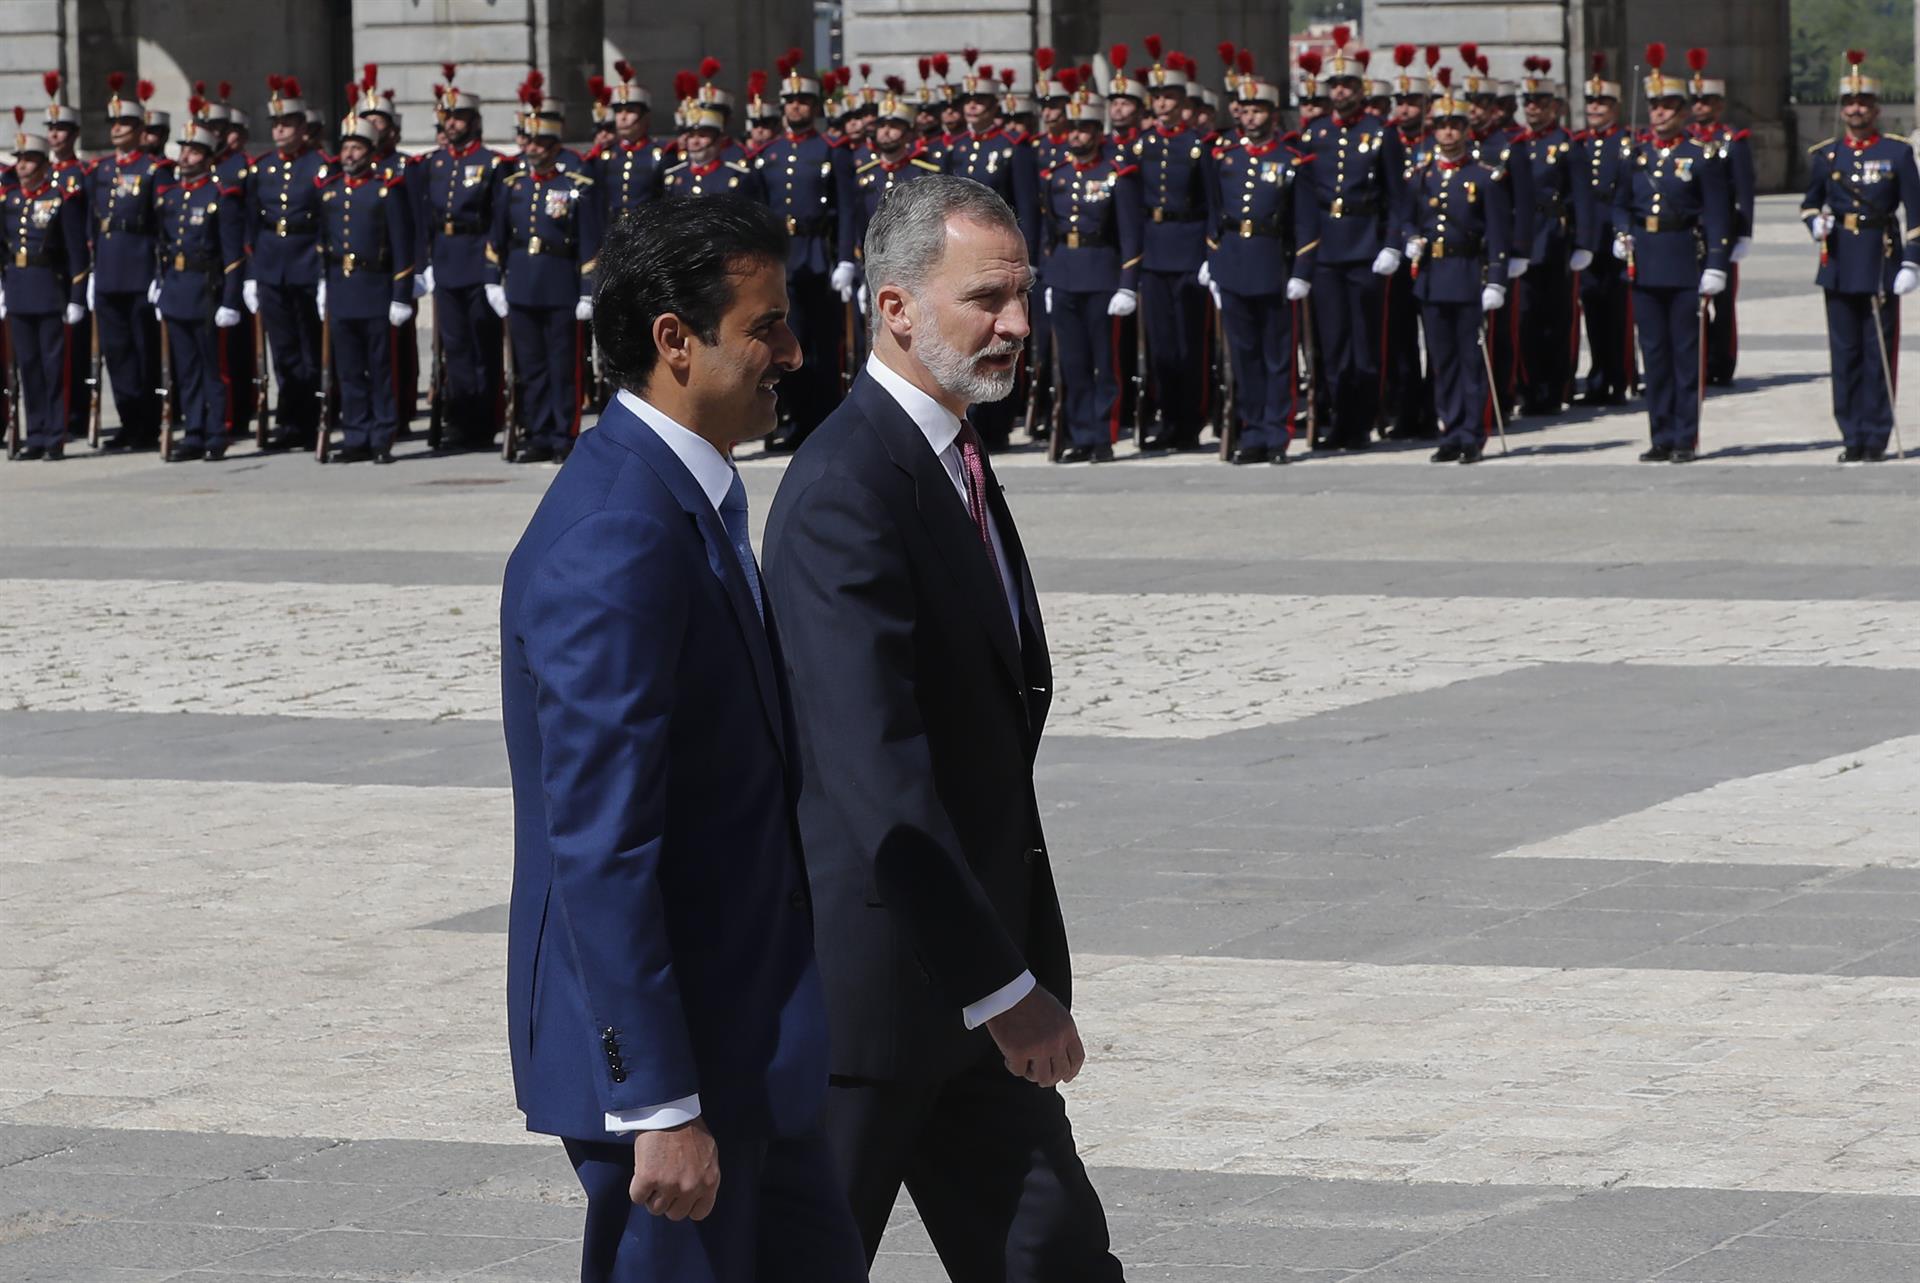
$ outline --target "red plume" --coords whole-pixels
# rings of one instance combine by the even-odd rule
[[[1316,51],[1310,50],[1301,54],[1298,61],[1299,68],[1310,76],[1318,77],[1324,65],[1322,55]]]
[[[711,81],[720,74],[722,65],[716,57],[709,56],[702,59],[698,73],[702,80]]]
[[[1647,45],[1644,52],[1647,65],[1651,70],[1658,71],[1663,67],[1667,54],[1666,44],[1659,42],[1655,42]]]
[[[1437,66],[1442,55],[1440,46],[1431,44],[1426,47],[1425,54],[1425,63],[1431,69]]]
[[[888,91],[897,96],[903,94],[907,88],[904,78],[898,75],[889,75],[884,78]]]
[[[918,58],[917,63],[920,79],[924,82],[928,80],[931,69],[931,58],[924,56]]]
[[[1592,73],[1597,76],[1605,72],[1607,63],[1607,56],[1604,51],[1596,50],[1590,56],[1590,65]]]
[[[1352,35],[1351,27],[1345,24],[1333,26],[1331,33],[1331,38],[1336,49],[1344,50]]]
[[[1689,69],[1697,73],[1704,70],[1708,61],[1708,53],[1706,49],[1698,47],[1688,49],[1686,56]]]
[[[980,51],[978,47],[970,46],[965,46],[962,51],[962,58],[970,68],[975,65],[979,57]]]
[[[189,115],[198,116],[206,104],[206,100],[198,94],[189,96],[188,103]]]
[[[1254,72],[1255,64],[1254,56],[1250,50],[1242,49],[1237,55],[1236,64],[1238,71],[1243,75],[1250,75]]]
[[[156,87],[151,80],[142,79],[137,82],[136,95],[142,101],[150,100],[156,91]],[[297,89],[288,89],[289,94],[297,95]]]
[[[383,99],[391,106],[395,100],[395,91],[389,88],[381,92]]]
[[[1396,65],[1402,68],[1410,67],[1416,55],[1416,48],[1413,44],[1401,43],[1395,46],[1393,53],[1393,58]]]
[[[794,63],[784,54],[780,54],[775,61],[777,74],[784,79],[793,69]]]
[[[606,83],[604,77],[598,74],[588,76],[586,83],[590,94],[597,99]]]
[[[611,106],[614,93],[613,87],[604,83],[596,95],[597,99],[602,106]]]
[[[1475,69],[1483,76],[1490,76],[1490,60],[1488,56],[1483,54],[1479,58]]]
[[[282,82],[282,89],[285,96],[293,98],[301,97],[301,85],[296,76],[286,76]],[[150,82],[142,81],[142,98],[150,95],[152,91]]]
[[[1551,72],[1552,66],[1552,58],[1545,56],[1541,56],[1538,60],[1539,65],[1538,69],[1540,74],[1544,76]]]
[[[978,75],[980,78],[991,81],[995,75],[995,68],[990,64],[981,63],[976,69]]]
[[[457,73],[457,63],[448,61],[441,63],[444,79],[451,85]]]
[[[1235,64],[1237,49],[1233,41],[1221,41],[1217,46],[1217,52],[1222,62],[1228,70],[1232,70]]]
[[[1443,89],[1451,87],[1453,76],[1452,67],[1439,67],[1435,73],[1435,78]]]
[[[1061,85],[1070,95],[1078,91],[1080,84],[1080,74],[1077,68],[1065,68],[1060,71],[1058,79]]]
[[[1055,50],[1049,46],[1042,46],[1034,51],[1033,59],[1036,67],[1043,75],[1053,68],[1055,60]]]
[[[631,81],[634,77],[634,68],[630,61],[623,58],[615,61],[614,68],[616,73],[621,79],[623,83]]]
[[[1523,65],[1525,70],[1530,73],[1537,72],[1538,68],[1538,60],[1536,56],[1529,55],[1523,61]]]
[[[217,92],[220,99],[223,103],[231,96],[233,86],[230,81],[223,80],[218,83]]]
[[[1470,69],[1477,65],[1479,50],[1477,43],[1467,42],[1458,45],[1458,51],[1463,62]]]
[[[363,64],[363,79],[362,84],[364,88],[370,89],[376,86],[378,82],[378,64],[371,62]]]
[[[55,69],[43,73],[43,83],[47,95],[51,98],[58,97],[62,81],[61,73]]]
[[[1081,63],[1078,68],[1081,81],[1085,86],[1091,86],[1095,79],[1093,67],[1087,63]]]
[[[544,73],[536,69],[530,69],[525,83],[536,98],[544,96],[545,80]]]
[[[1354,59],[1360,66],[1363,71],[1369,69],[1372,55],[1371,50],[1363,48],[1355,52]]]
[[[193,94],[204,96],[206,89],[206,82],[203,80],[196,80],[193,84]]]
[[[759,98],[763,95],[768,83],[768,76],[765,70],[755,69],[750,72],[747,82],[747,93],[750,98]]]
[[[861,62],[858,66],[860,76],[864,82],[870,78],[872,71],[872,64],[868,62]]]
[[[1864,51],[1856,49],[1849,49],[1846,53],[1846,57],[1849,64],[1857,67],[1863,62],[1866,55]]]
[[[124,72],[115,71],[108,74],[107,81],[111,92],[117,95],[124,86],[126,77]]]
[[[949,56],[945,53],[939,53],[932,56],[931,61],[932,67],[936,75],[944,81],[949,74],[951,63]]]
[[[13,109],[14,118],[17,126],[23,126],[26,112],[24,107],[16,105]]]
[[[285,82],[284,77],[275,73],[266,76],[266,82],[271,93],[277,95],[283,90]]]
[[[1162,59],[1163,42],[1159,34],[1151,34],[1145,37],[1143,43],[1149,57],[1157,63]]]
[[[1016,79],[1016,71],[1012,68],[1005,68],[999,73],[1001,81],[1009,92],[1012,90]]]
[[[698,90],[698,79],[692,72],[683,70],[675,73],[674,83],[676,98],[683,100],[694,96]]]
[[[1113,67],[1116,75],[1124,76],[1130,53],[1128,44],[1121,43],[1110,46],[1109,53],[1109,60]]]

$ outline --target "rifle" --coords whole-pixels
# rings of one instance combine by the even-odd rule
[[[843,344],[839,379],[842,398],[850,391],[853,380],[856,349],[855,328],[855,306],[852,300],[843,301]]]
[[[511,462],[516,448],[516,389],[511,334],[503,323],[502,332],[504,399],[504,418],[502,434],[502,459]]]
[[[1317,353],[1314,334],[1311,299],[1300,300],[1299,315],[1300,346],[1304,355],[1304,378],[1306,397],[1308,441],[1310,447],[1317,447],[1320,435],[1317,408]]]
[[[1146,334],[1143,316],[1136,310],[1132,318],[1136,332],[1135,358],[1136,366],[1132,381],[1135,393],[1134,442],[1136,449],[1144,449],[1147,433],[1148,351]]]
[[[19,374],[17,361],[11,359],[12,354],[9,349],[5,373],[6,419],[5,423],[6,443],[6,454],[9,460],[16,459],[21,451],[22,438],[19,405]]]
[[[254,437],[257,448],[264,449],[268,443],[270,387],[268,359],[268,349],[264,335],[264,323],[261,314],[254,312],[252,322],[255,363],[254,383],[256,400]]]
[[[1052,349],[1051,371],[1053,394],[1053,402],[1051,407],[1047,456],[1050,463],[1057,463],[1064,449],[1065,429],[1064,409],[1066,400],[1060,381],[1060,346],[1057,337]]]
[[[90,448],[97,450],[100,445],[104,386],[102,357],[99,326],[96,317],[91,317],[91,358],[88,385],[93,391],[88,423],[88,440]]]
[[[1038,373],[1034,368],[1032,361],[1033,338],[1031,333],[1023,345],[1022,364],[1025,370],[1028,385],[1026,391],[1024,421],[1026,435],[1031,439],[1035,436],[1035,416],[1037,412],[1040,382]]]
[[[171,462],[174,427],[172,377],[169,332],[165,318],[159,319],[160,341],[160,366],[161,386],[155,390],[161,401],[161,436],[160,449],[162,462]]]
[[[330,436],[333,414],[332,389],[331,334],[330,322],[322,315],[322,339],[319,378],[320,419],[316,435],[315,454],[316,461],[323,464],[328,462],[330,453]]]
[[[1221,460],[1231,462],[1237,438],[1237,400],[1231,362],[1230,350],[1227,344],[1223,309],[1215,308],[1216,345],[1219,349],[1222,375],[1222,394],[1218,432]]]
[[[444,367],[441,335],[438,325],[438,294],[431,296],[434,313],[431,333],[432,337],[427,442],[430,451],[439,451],[444,435],[444,389],[443,385]]]

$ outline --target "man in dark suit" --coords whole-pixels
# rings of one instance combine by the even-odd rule
[[[1100,1204],[1077,1155],[1058,1085],[1076,1076],[1085,1055],[1071,1015],[1068,946],[1035,801],[1032,771],[1052,678],[1038,604],[1018,534],[967,412],[1010,391],[1027,326],[1032,273],[1015,215],[991,190],[964,178],[934,174],[894,191],[865,236],[873,353],[846,400],[800,449],[778,493],[767,528],[767,579],[793,686],[803,778],[799,821],[817,913],[833,1050],[827,1131],[871,1261],[902,1183],[906,1184],[951,1277],[961,1283],[1103,1283],[1121,1278]]]
[[[508,1012],[516,1095],[531,1130],[560,1136],[587,1193],[583,1283],[845,1283],[867,1277],[857,1237],[835,1183],[819,1120],[827,1086],[827,1027],[795,817],[797,764],[779,648],[747,536],[746,492],[726,452],[774,427],[774,385],[800,358],[786,318],[785,234],[762,205],[715,197],[655,201],[621,221],[601,255],[599,341],[621,389],[549,489],[507,566],[502,605],[504,722],[515,798],[515,864],[509,927]]]

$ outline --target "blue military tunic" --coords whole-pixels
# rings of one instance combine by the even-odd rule
[[[789,236],[788,274],[831,272],[852,220],[852,199],[850,153],[811,130],[801,134],[784,134],[771,140],[749,163],[759,175],[767,205],[785,225]]]
[[[887,194],[899,186],[927,175],[943,172],[940,163],[926,155],[923,148],[916,147],[896,162],[890,163],[876,155],[857,166],[853,177],[854,199],[854,216],[850,223],[847,240],[841,245],[840,256],[843,261],[855,261],[859,256],[867,227]]]
[[[1809,222],[1824,212],[1833,219],[1834,227],[1822,243],[1816,281],[1826,292],[1835,417],[1849,450],[1877,458],[1887,447],[1894,414],[1885,392],[1889,374],[1897,375],[1899,343],[1899,300],[1890,293],[1902,265],[1920,266],[1920,175],[1912,146],[1906,141],[1876,134],[1864,140],[1829,139],[1809,149],[1810,179],[1800,216]],[[1881,369],[1882,342],[1892,370]],[[1878,339],[1872,331],[1877,320],[1882,330]]]
[[[321,264],[315,252],[319,229],[320,185],[331,171],[327,158],[319,150],[303,148],[291,154],[276,150],[257,159],[246,187],[245,239],[249,255],[249,276],[264,286],[314,286],[320,278]],[[267,317],[270,330],[274,318]]]
[[[17,363],[28,447],[38,449],[59,449],[67,434],[74,389],[70,388],[70,336],[63,317],[69,304],[84,304],[87,271],[85,206],[56,175],[48,175],[29,192],[14,181],[0,196],[0,223],[4,223],[6,259],[0,277],[5,289],[8,329]]]
[[[376,164],[357,177],[337,171],[322,182],[319,248],[326,272],[326,317],[340,389],[340,418],[345,448],[385,452],[397,432],[406,369],[396,348],[388,311],[394,303],[411,304],[415,242],[412,204],[402,174],[389,165],[385,171]]]
[[[577,425],[585,360],[583,327],[574,319],[577,300],[593,293],[593,272],[602,236],[602,206],[592,179],[584,173],[560,171],[557,167],[542,174],[524,169],[506,176],[502,198],[497,202],[489,255],[503,267],[516,379],[521,389],[521,415],[530,447],[560,455],[569,449]]]
[[[1139,322],[1145,329],[1150,388],[1165,429],[1166,445],[1197,445],[1211,390],[1205,344],[1207,294],[1196,275],[1206,256],[1207,172],[1212,150],[1199,131],[1189,128],[1168,130],[1157,124],[1141,133],[1130,147],[1131,161],[1139,166],[1145,213]]]
[[[1591,362],[1585,389],[1587,397],[1598,403],[1617,403],[1624,399],[1632,378],[1633,356],[1629,325],[1628,286],[1625,265],[1612,255],[1613,225],[1612,212],[1616,190],[1631,166],[1633,150],[1632,134],[1617,124],[1600,131],[1583,131],[1575,136],[1573,195],[1575,211],[1574,249],[1588,251],[1593,260],[1580,276],[1580,297]]]
[[[122,426],[119,445],[148,445],[157,439],[159,402],[154,394],[159,382],[157,319],[145,295],[156,276],[158,246],[157,189],[161,182],[172,180],[172,162],[143,151],[108,155],[97,162],[88,178],[89,231],[92,238],[96,325],[100,326],[100,350]]]
[[[1509,186],[1493,167],[1469,154],[1454,162],[1435,154],[1411,174],[1405,198],[1403,237],[1419,243],[1420,257],[1414,268],[1413,292],[1421,307],[1434,392],[1435,411],[1447,446],[1478,456],[1489,419],[1489,391],[1485,359],[1481,354],[1482,290],[1486,285],[1506,285],[1512,226]]]
[[[223,186],[209,173],[193,180],[165,182],[158,191],[159,313],[168,331],[187,446],[222,449],[226,428],[226,410],[219,341],[213,317],[217,308],[240,309],[245,264],[242,191],[238,186]]]
[[[1531,238],[1517,250],[1530,261],[1530,269],[1517,286],[1519,297],[1513,310],[1520,325],[1521,402],[1526,413],[1557,414],[1572,396],[1575,291],[1569,262],[1574,242],[1577,207],[1574,197],[1574,143],[1568,132],[1556,124],[1537,133],[1529,132],[1513,152],[1513,161],[1526,170],[1533,215]]]
[[[669,166],[662,179],[662,188],[667,194],[692,196],[730,193],[757,200],[764,200],[764,187],[758,174],[742,161],[716,158],[700,164],[685,161]]]
[[[461,148],[442,146],[423,159],[408,182],[417,202],[415,263],[433,268],[435,289],[469,287],[499,281],[497,266],[488,261],[486,251],[493,226],[493,211],[506,158],[474,141]]]
[[[678,160],[675,144],[642,138],[634,142],[617,141],[603,149],[598,149],[587,157],[587,172],[594,180],[602,202],[604,224],[610,227],[620,215],[653,199],[659,194],[665,171]]]
[[[1067,427],[1075,446],[1087,450],[1109,445],[1118,423],[1119,390],[1115,343],[1118,328],[1106,311],[1116,290],[1136,290],[1141,254],[1143,211],[1137,167],[1104,157],[1088,163],[1071,161],[1057,165],[1044,177],[1042,281],[1050,302],[1050,319],[1060,358]]]

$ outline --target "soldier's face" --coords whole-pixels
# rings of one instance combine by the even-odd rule
[[[689,160],[697,164],[706,163],[716,149],[718,142],[718,132],[711,129],[704,128],[691,131],[686,135],[686,148]]]
[[[990,125],[993,114],[993,108],[991,102],[975,97],[970,97],[962,102],[961,110],[964,121],[970,130],[983,131]]]
[[[873,135],[876,147],[881,151],[890,155],[896,153],[905,147],[909,131],[903,122],[892,120],[883,120],[876,124]]]
[[[1239,108],[1242,130],[1256,140],[1264,139],[1271,130],[1274,118],[1274,109],[1263,103],[1243,103]]]
[[[340,146],[339,159],[342,166],[348,173],[357,175],[367,167],[371,154],[371,145],[361,138],[350,138],[342,141]]]
[[[1588,99],[1585,105],[1585,117],[1589,129],[1600,130],[1611,128],[1618,121],[1618,105],[1612,98]]]
[[[210,154],[206,149],[195,144],[188,144],[181,147],[177,169],[182,178],[193,179],[206,171],[210,162]]]
[[[1877,97],[1870,95],[1850,95],[1843,96],[1841,113],[1844,121],[1851,129],[1862,131],[1869,129],[1877,122],[1880,112]]]
[[[949,132],[958,132],[964,125],[964,114],[957,105],[949,105],[942,108],[941,113],[941,122],[944,129]]]
[[[618,107],[615,111],[614,120],[617,133],[623,139],[629,141],[637,140],[645,131],[646,112],[627,107]]]
[[[784,104],[784,118],[788,127],[795,130],[802,130],[809,127],[813,124],[817,114],[816,105],[812,99],[802,97],[787,99]]]
[[[1077,156],[1088,156],[1096,151],[1103,135],[1101,130],[1089,123],[1081,122],[1070,126],[1067,138],[1068,147]]]
[[[36,153],[19,155],[14,168],[16,177],[21,187],[29,189],[36,185],[42,175],[46,172],[47,164],[44,157]]]
[[[1048,133],[1056,133],[1065,125],[1065,115],[1064,108],[1056,104],[1049,103],[1042,105],[1040,116],[1042,126]]]
[[[1142,110],[1140,102],[1132,97],[1123,96],[1110,99],[1108,106],[1109,121],[1116,130],[1129,129],[1137,124]]]
[[[864,138],[869,131],[870,126],[868,118],[858,113],[847,117],[844,122],[843,131],[846,137],[856,140]]]
[[[1156,118],[1165,124],[1172,124],[1179,116],[1186,100],[1184,92],[1160,90],[1152,94],[1152,109]]]
[[[1416,97],[1404,97],[1396,100],[1393,105],[1390,118],[1394,124],[1405,127],[1417,125],[1423,119],[1425,111],[1424,100]]]
[[[763,145],[773,139],[777,133],[776,129],[769,123],[764,121],[755,121],[750,124],[749,135],[750,140],[755,146]]]
[[[1548,128],[1557,123],[1557,108],[1553,99],[1541,97],[1528,97],[1525,101],[1525,113],[1529,128],[1535,130]]]
[[[1330,86],[1329,95],[1334,111],[1343,116],[1351,114],[1357,110],[1361,102],[1361,90],[1357,82],[1345,78],[1333,81]]]
[[[57,124],[49,127],[48,136],[50,144],[56,153],[63,154],[71,151],[78,136],[77,128],[68,124]]]
[[[476,114],[466,111],[458,111],[449,116],[443,125],[448,144],[461,147],[477,133],[478,122]]]
[[[557,156],[560,145],[558,138],[539,136],[530,138],[525,150],[527,159],[537,168],[551,164]]]
[[[1723,101],[1718,95],[1708,95],[1693,99],[1691,106],[1691,113],[1694,121],[1703,124],[1716,123],[1720,118]]]
[[[1214,109],[1206,104],[1197,104],[1192,111],[1192,121],[1195,128],[1204,132],[1211,129],[1215,125],[1216,115]]]
[[[110,123],[110,142],[117,151],[126,152],[136,146],[140,135],[140,128],[137,123],[129,120],[116,120]]]
[[[1450,117],[1432,122],[1433,135],[1437,146],[1450,157],[1457,154],[1464,149],[1467,132],[1467,121],[1458,117]]]
[[[1670,135],[1679,129],[1685,109],[1685,99],[1675,96],[1668,96],[1653,100],[1649,106],[1649,122],[1654,131],[1663,135]]]
[[[1470,125],[1476,131],[1488,130],[1497,120],[1498,112],[1497,103],[1491,98],[1477,98],[1469,101]]]
[[[155,129],[143,130],[141,138],[142,146],[147,150],[157,155],[163,152],[168,136],[167,131]]]

